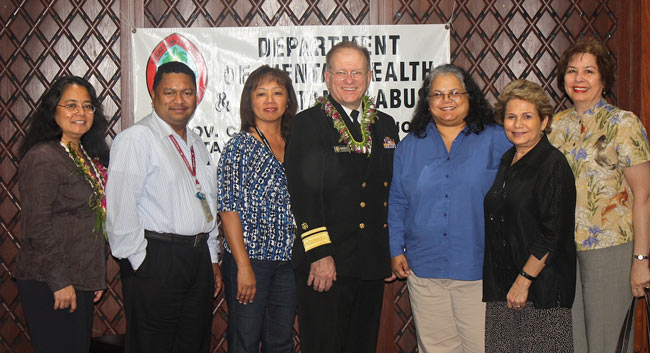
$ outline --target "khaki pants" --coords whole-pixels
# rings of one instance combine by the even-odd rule
[[[408,278],[408,287],[411,306],[416,328],[418,346],[420,353],[484,353],[485,335],[485,305],[482,301],[482,280],[474,281],[465,281],[446,279],[419,278],[412,271]]]

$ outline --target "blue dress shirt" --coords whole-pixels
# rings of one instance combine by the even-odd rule
[[[388,220],[391,258],[405,253],[410,269],[419,277],[464,280],[481,280],[484,250],[484,226],[483,199],[493,182],[502,156],[512,145],[507,139],[502,127],[495,125],[488,126],[479,134],[462,132],[454,139],[449,153],[434,123],[430,122],[426,129],[426,137],[420,139],[411,132],[397,147],[394,158],[394,171],[389,197]]]

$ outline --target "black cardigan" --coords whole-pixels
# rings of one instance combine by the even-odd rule
[[[548,253],[545,267],[533,282],[529,290],[528,301],[533,303],[536,308],[571,307],[574,299],[576,276],[576,253],[574,239],[574,228],[576,193],[574,177],[564,155],[551,145],[545,135],[539,143],[516,163],[511,165],[515,152],[515,146],[503,155],[495,181],[484,200],[484,210],[486,231],[484,264],[483,269],[483,302],[506,301],[506,296],[517,276],[531,255],[539,259]]]

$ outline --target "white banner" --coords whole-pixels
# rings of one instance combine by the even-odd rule
[[[136,121],[152,112],[150,90],[156,68],[167,61],[183,61],[196,72],[199,104],[189,126],[203,139],[216,162],[223,145],[240,129],[239,110],[240,96],[245,80],[251,72],[261,65],[266,64],[282,69],[291,76],[301,111],[313,105],[316,97],[328,93],[323,77],[326,51],[341,40],[353,40],[368,49],[371,55],[372,82],[368,94],[374,98],[378,109],[394,117],[403,136],[417,101],[417,93],[427,72],[433,67],[450,61],[450,31],[443,25],[379,25],[375,26],[315,26],[216,28],[139,28],[132,36],[133,53],[134,115]]]

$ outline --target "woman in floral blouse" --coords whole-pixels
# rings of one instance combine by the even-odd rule
[[[650,280],[649,260],[650,246],[650,154],[646,130],[634,114],[611,105],[604,98],[614,83],[615,63],[602,43],[592,38],[583,38],[577,41],[564,52],[557,67],[558,86],[566,92],[575,106],[555,115],[549,140],[566,156],[573,171],[577,188],[575,237],[578,264],[576,296],[573,308],[574,340],[576,352],[612,352],[615,348],[619,331],[632,295],[641,297]]]
[[[226,239],[223,260],[223,274],[225,285],[225,294],[229,312],[227,334],[228,352],[259,352],[260,342],[264,352],[291,352],[293,346],[292,333],[296,307],[294,274],[290,262],[295,228],[283,165],[285,144],[297,109],[297,101],[289,76],[284,72],[265,65],[252,72],[245,83],[240,104],[241,131],[228,142],[219,161],[217,207],[222,220]]]

